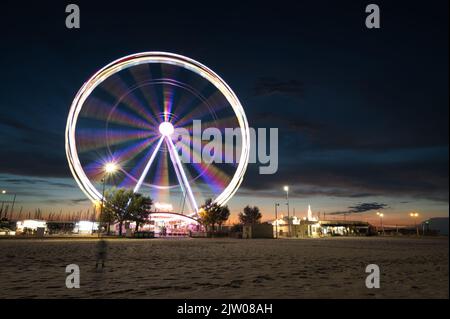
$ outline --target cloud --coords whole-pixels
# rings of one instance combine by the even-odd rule
[[[368,160],[351,160],[343,159],[335,155],[329,155],[325,154],[321,157],[310,159],[302,155],[280,156],[279,169],[275,175],[260,175],[258,171],[259,164],[250,164],[239,193],[257,193],[263,196],[276,196],[284,184],[291,185],[290,195],[294,197],[315,196],[350,198],[365,198],[381,196],[396,196],[400,201],[411,200],[408,198],[424,199],[447,203],[449,199],[448,186],[448,162],[438,159],[430,159],[426,162],[418,160],[399,160],[375,162]]]
[[[290,131],[291,132],[302,134],[306,133],[309,136],[316,135],[323,127],[320,123],[316,122],[309,121],[305,119],[287,116],[285,114],[269,112],[259,112],[250,119],[253,126],[262,127],[273,127],[282,128]]]
[[[253,89],[253,94],[256,96],[266,96],[276,94],[283,94],[298,97],[303,97],[304,89],[303,83],[299,81],[294,79],[288,80],[279,80],[275,78],[269,77],[265,77],[257,80],[256,84]]]
[[[60,188],[76,188],[76,185],[73,183],[67,183],[60,181],[52,179],[46,179],[27,176],[20,176],[14,175],[14,177],[2,176],[0,174],[0,181],[4,183],[12,184],[20,186],[34,185],[45,186],[52,186]]]
[[[78,198],[76,199],[72,199],[69,201],[73,204],[77,204],[84,203],[89,201],[89,199],[85,198]]]
[[[345,211],[333,212],[329,213],[329,215],[340,215],[353,214],[357,214],[375,210],[381,210],[386,208],[388,204],[373,202],[371,203],[361,203],[354,206],[348,206],[349,210]]]

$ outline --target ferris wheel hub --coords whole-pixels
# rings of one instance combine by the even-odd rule
[[[169,122],[165,121],[167,122],[162,122],[159,126],[159,132],[164,136],[169,136],[173,134],[174,130],[174,129],[173,125]]]

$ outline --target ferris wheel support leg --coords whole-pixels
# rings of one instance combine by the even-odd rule
[[[181,162],[177,153],[176,147],[175,146],[170,138],[166,138],[167,142],[172,150],[173,156],[175,160],[174,166],[178,166],[178,170],[180,171],[181,178],[187,192],[191,205],[192,208],[197,214],[198,210],[198,206],[193,195],[193,193],[188,181]],[[181,185],[181,180],[180,183]]]
[[[168,149],[171,161],[172,161],[175,173],[176,173],[177,179],[181,188],[183,195],[183,197],[185,197],[187,193],[185,188],[183,180],[181,176],[181,172],[180,172],[177,164],[176,163],[176,158],[175,160],[176,152],[174,155],[174,151],[168,142],[166,142]]]
[[[138,191],[142,184],[144,180],[147,175],[153,161],[164,139],[164,137],[161,137],[150,158],[145,167],[143,172],[140,177],[133,191],[134,193],[138,192]]]

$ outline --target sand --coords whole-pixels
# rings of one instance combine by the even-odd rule
[[[14,239],[0,240],[0,298],[448,298],[448,238],[417,239],[413,238],[364,238],[352,238],[255,240],[222,239],[108,239],[108,258],[103,272],[95,272],[97,240],[54,239],[50,240],[27,239],[23,240]],[[368,289],[365,285],[365,266],[376,263],[381,269],[381,289]],[[69,264],[79,264],[81,273],[81,288],[68,290],[65,285],[66,276],[65,267]]]

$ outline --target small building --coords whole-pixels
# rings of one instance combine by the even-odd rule
[[[314,238],[330,236],[363,236],[375,234],[374,228],[369,223],[361,221],[331,220],[318,220],[314,218],[310,220],[306,218],[301,219],[295,217],[291,218],[289,224],[287,218],[280,219],[276,221],[272,221],[274,236],[277,237],[276,233],[278,230],[278,238],[283,237],[310,238]]]
[[[27,219],[29,220],[17,221],[16,226],[16,232],[18,233],[33,234],[43,235],[44,232],[47,232],[47,226],[46,221],[42,220],[37,220]]]
[[[47,221],[47,227],[50,235],[51,234],[71,234],[73,231],[75,227],[75,221]]]
[[[243,227],[242,238],[246,239],[255,238],[273,238],[273,225],[269,223],[263,223],[259,224],[254,224],[244,225]]]
[[[292,237],[296,237],[305,238],[305,237],[314,238],[321,237],[322,233],[320,222],[319,222],[315,220],[310,220],[304,219],[306,220],[300,220],[300,222],[296,225],[291,225],[291,229]]]
[[[448,236],[449,232],[449,218],[447,217],[434,217],[436,218],[431,218],[423,222],[421,225],[422,230],[421,230],[423,234],[432,234]]]
[[[368,222],[358,221],[336,220],[328,220],[326,221],[320,221],[321,231],[323,236],[353,236],[364,235],[362,236],[370,235],[374,233],[373,228]]]
[[[81,220],[81,221],[76,222],[74,227],[73,229],[73,233],[80,234],[93,234],[93,233],[98,231],[99,225],[99,223],[90,221]]]
[[[270,222],[273,226],[274,235],[276,238],[285,237],[308,238],[313,238],[329,236],[347,236],[370,235],[376,234],[375,228],[366,222],[360,221],[334,220],[320,220],[320,214],[315,215],[314,217],[309,204],[306,216],[302,218],[295,216],[289,216],[289,217],[281,215],[281,218]]]

